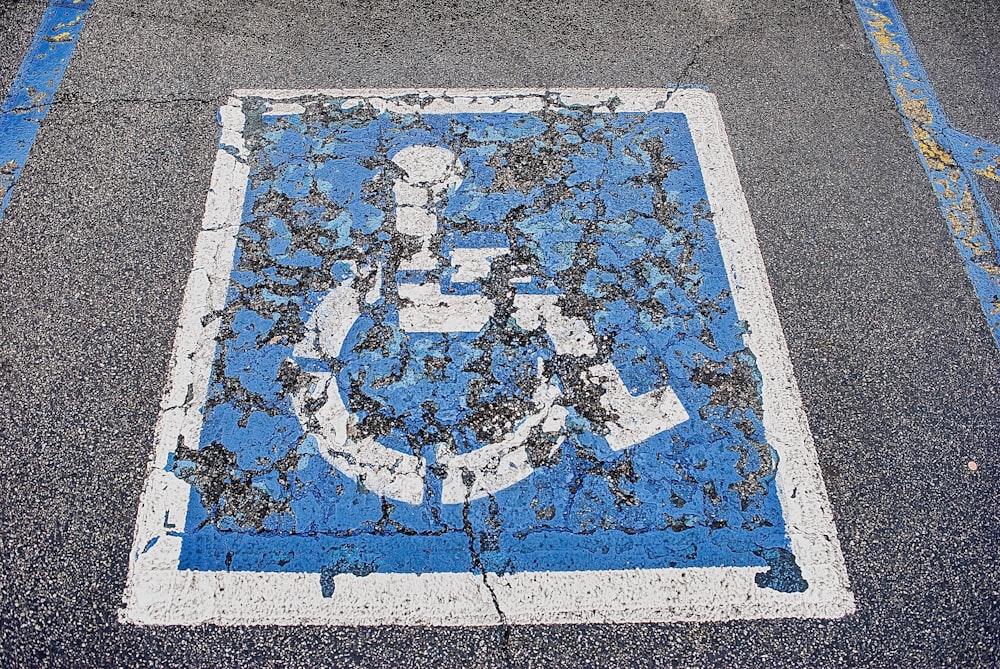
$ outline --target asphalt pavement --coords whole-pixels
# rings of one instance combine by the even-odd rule
[[[852,2],[763,3],[709,0],[663,3],[429,1],[334,3],[310,6],[283,1],[153,3],[98,0],[2,221],[0,243],[0,657],[4,666],[992,666],[1000,657],[1000,570],[996,547],[1000,527],[1000,354]],[[705,86],[718,97],[816,447],[858,611],[836,620],[787,619],[663,624],[606,624],[465,628],[405,627],[144,627],[118,623],[133,531],[176,328],[215,157],[218,109],[234,89],[658,87],[676,84]],[[949,4],[904,0],[899,4],[919,52],[955,128],[1000,142],[1000,9],[987,0]],[[0,10],[0,87],[8,87],[45,6],[7,0]]]

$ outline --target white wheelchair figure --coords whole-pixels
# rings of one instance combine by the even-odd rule
[[[345,406],[334,372],[304,372],[312,377],[309,386],[292,395],[292,405],[305,431],[314,437],[324,458],[345,475],[362,484],[367,490],[389,499],[417,505],[423,502],[428,466],[425,458],[386,447],[371,435],[360,436],[357,417]],[[519,421],[501,440],[459,455],[440,443],[435,454],[436,472],[443,471],[441,503],[458,504],[497,493],[530,476],[534,470],[528,454],[528,439],[537,427],[550,438],[551,455],[565,439],[568,408],[557,403],[562,391],[554,378],[544,378],[541,358],[537,359],[539,383],[531,398],[536,410]],[[463,165],[450,149],[420,144],[400,150],[392,159],[405,175],[394,182],[396,231],[420,240],[421,248],[399,264],[400,272],[437,270],[439,262],[431,253],[431,238],[439,231],[436,204],[445,193],[462,183]],[[586,369],[583,381],[604,386],[600,404],[616,418],[607,423],[606,443],[618,452],[688,420],[688,415],[671,387],[658,388],[636,397],[629,393],[613,363],[605,362]],[[400,330],[406,332],[479,333],[494,314],[494,305],[482,295],[444,295],[438,282],[398,282],[398,292],[405,305],[399,309]],[[353,275],[329,291],[307,321],[305,338],[292,351],[298,359],[335,359],[341,356],[344,342],[366,303],[371,306],[381,298],[382,269],[375,270],[374,285],[363,294],[357,286],[360,271],[353,265]],[[557,304],[558,296],[515,293],[513,318],[523,330],[543,327],[558,354],[584,356],[598,353],[593,337],[583,320],[566,317]],[[489,276],[492,260],[510,252],[508,247],[454,248],[450,256],[454,282],[469,282]]]

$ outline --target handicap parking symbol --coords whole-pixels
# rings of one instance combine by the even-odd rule
[[[505,623],[698,620],[770,617],[837,617],[854,610],[836,532],[750,219],[714,97],[706,91],[629,89],[617,91],[242,91],[222,110],[220,146],[139,517],[122,618],[137,623],[479,625]]]

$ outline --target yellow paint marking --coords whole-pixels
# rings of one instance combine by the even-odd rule
[[[901,83],[896,86],[896,91],[904,116],[910,121],[911,131],[921,153],[931,168],[935,170],[941,170],[958,165],[950,151],[943,146],[925,126],[933,123],[934,117],[929,108],[926,100],[913,98]]]
[[[942,187],[942,196],[949,198],[955,198],[957,195],[955,191],[951,188],[951,184],[949,180],[943,179],[934,179],[934,182]]]
[[[975,169],[973,170],[977,175],[997,181],[1000,181],[1000,173],[994,165],[990,165],[983,169]]]
[[[888,83],[937,195],[938,201],[957,244],[962,252],[990,322],[996,340],[1000,344],[1000,294],[998,288],[1000,277],[996,242],[972,193],[971,174],[1000,181],[1000,156],[982,155],[991,149],[977,148],[973,152],[975,162],[971,166],[960,162],[967,155],[961,152],[956,159],[945,118],[936,118],[930,102],[937,108],[935,94],[923,79],[918,58],[911,64],[904,56],[904,52],[913,53],[906,37],[906,30],[892,2],[881,3],[894,18],[856,2],[863,23],[884,70]],[[976,271],[986,273],[988,280],[977,278]]]
[[[73,38],[69,31],[65,31],[54,36],[46,37],[45,39],[50,42],[60,43],[71,42]]]
[[[934,119],[933,115],[928,106],[926,100],[911,98],[909,93],[903,85],[899,82],[896,89],[904,114],[909,118],[920,123],[932,123]]]
[[[967,185],[960,198],[953,198],[950,204],[949,211],[947,218],[955,237],[972,252],[974,257],[984,261],[976,263],[982,270],[995,278],[1000,278],[1000,267],[995,263],[996,252],[988,241],[984,244],[980,239],[989,240],[989,235],[979,218],[974,200]]]
[[[71,21],[66,23],[60,23],[54,26],[52,29],[54,31],[66,28],[72,27],[80,23],[83,19],[83,15],[81,14]]]
[[[930,167],[935,170],[943,170],[957,165],[951,153],[934,138],[933,135],[922,126],[916,123],[911,121],[911,131],[921,153]]]
[[[891,19],[882,14],[870,9],[866,9],[867,13],[873,18],[869,22],[869,26],[875,29],[872,34],[880,50],[883,55],[897,55],[902,61],[903,55],[900,46],[892,39],[898,35],[888,32],[887,26],[893,23]],[[904,67],[907,63],[903,63]]]

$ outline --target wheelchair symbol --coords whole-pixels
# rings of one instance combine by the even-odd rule
[[[303,371],[311,377],[308,386],[292,395],[292,406],[305,431],[314,437],[324,458],[338,470],[380,496],[410,504],[421,505],[425,493],[428,464],[426,458],[387,447],[371,436],[359,434],[357,417],[346,407],[334,372]],[[529,477],[535,469],[529,458],[528,440],[539,429],[551,445],[550,454],[559,448],[566,436],[567,407],[559,403],[562,393],[557,378],[545,378],[541,357],[537,362],[538,384],[531,397],[535,409],[500,440],[466,453],[455,453],[442,443],[435,451],[435,473],[442,478],[441,503],[458,504],[497,493]],[[431,252],[432,237],[437,233],[440,197],[462,183],[463,165],[455,154],[441,146],[417,145],[401,150],[391,159],[404,175],[394,181],[396,232],[418,239],[421,247],[400,263],[399,271],[416,275],[439,267],[439,261]],[[600,404],[613,417],[607,424],[606,442],[618,452],[688,420],[687,413],[671,387],[658,388],[638,396],[631,395],[611,361],[587,367],[583,381],[601,386]],[[352,262],[352,275],[328,292],[306,323],[306,336],[292,351],[296,361],[340,358],[346,337],[366,306],[375,304],[382,296],[382,268],[374,269],[374,285],[361,289],[362,271]],[[405,333],[430,332],[453,333],[480,331],[494,314],[494,306],[484,295],[452,295],[443,293],[437,281],[409,282],[398,282],[400,329]],[[543,327],[558,355],[591,356],[598,354],[594,339],[584,320],[566,317],[557,303],[559,295],[515,293],[513,319],[525,331]],[[454,282],[469,282],[489,276],[492,260],[510,252],[509,246],[485,248],[453,248],[450,257]]]

